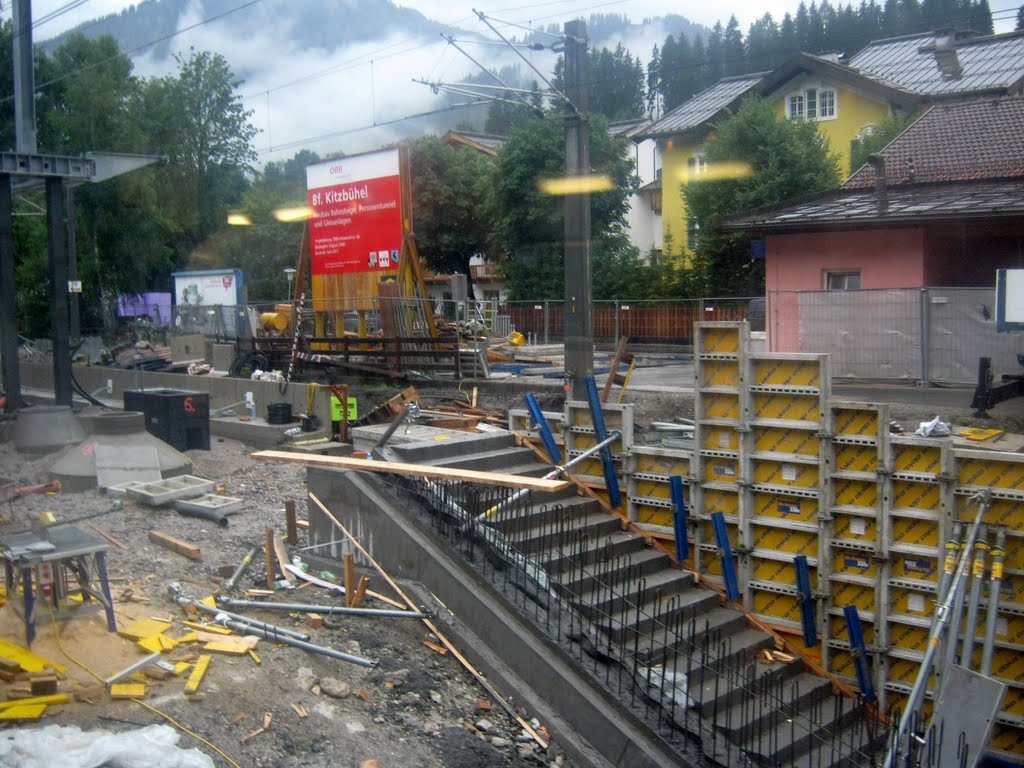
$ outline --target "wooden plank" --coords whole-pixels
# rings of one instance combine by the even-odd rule
[[[267,588],[271,589],[273,585],[275,570],[274,547],[274,529],[269,527],[265,529],[264,553],[265,557],[265,583]]]
[[[279,536],[275,533],[273,537],[273,546],[274,550],[280,570],[286,580],[290,585],[294,586],[295,579],[286,567],[290,562],[283,542]]]
[[[201,551],[199,547],[165,533],[159,531],[151,530],[148,534],[150,541],[190,559],[197,561],[201,560]]]
[[[355,592],[355,566],[354,555],[350,552],[343,553],[343,566],[346,603],[348,607],[353,607],[353,599]]]
[[[363,603],[368,587],[370,580],[368,577],[361,577],[352,599],[351,607],[361,607]]]
[[[91,523],[87,523],[87,526],[96,533],[101,536],[112,544],[123,550],[127,550],[128,546],[114,537],[103,529]]]
[[[193,669],[185,686],[185,693],[193,693],[197,691],[211,661],[213,657],[208,654],[202,654],[199,657]]]
[[[282,451],[267,450],[252,453],[251,457],[258,460],[278,461],[382,473],[406,475],[438,479],[462,481],[484,485],[527,489],[540,492],[558,492],[570,487],[567,480],[551,480],[500,473],[461,469],[455,469],[397,462],[384,462],[336,456],[312,455]]]
[[[293,545],[298,545],[298,532],[296,514],[296,505],[294,500],[287,500],[285,503],[286,529],[286,536],[289,543]]]
[[[110,697],[113,699],[127,699],[144,698],[146,691],[146,683],[115,683],[110,686]]]

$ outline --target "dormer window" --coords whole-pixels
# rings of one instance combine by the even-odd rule
[[[787,118],[794,120],[806,119],[811,120],[826,120],[835,119],[837,115],[837,102],[835,90],[831,88],[808,87],[799,92],[789,94],[785,99]]]

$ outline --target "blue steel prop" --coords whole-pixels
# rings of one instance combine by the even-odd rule
[[[809,647],[817,646],[817,633],[815,615],[814,595],[811,586],[809,569],[806,555],[798,555],[794,559],[800,603],[801,619],[805,645]]]
[[[608,436],[600,401],[593,375],[587,375],[585,379],[588,400],[592,417],[595,434],[599,443],[605,441]],[[605,446],[601,451],[601,455],[607,492],[609,496],[609,504],[613,509],[621,507],[622,501],[611,453],[610,446]]]
[[[854,660],[859,687],[863,696],[866,701],[874,701],[876,697],[868,668],[867,651],[864,641],[858,612],[855,606],[846,606],[843,610],[848,632],[852,655]]]
[[[550,463],[555,464],[559,464],[562,459],[561,453],[549,426],[544,417],[541,409],[535,397],[531,392],[524,395],[524,399],[532,421],[537,427],[540,433],[541,439],[548,453]]]
[[[682,562],[686,561],[689,556],[686,519],[687,512],[685,504],[683,478],[678,475],[674,475],[669,478],[671,500],[674,506],[673,523],[677,561]]]
[[[719,558],[721,559],[723,578],[725,583],[727,599],[732,600],[738,600],[740,595],[734,558],[723,513],[715,512],[711,516]]]

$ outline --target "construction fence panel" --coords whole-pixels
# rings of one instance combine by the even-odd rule
[[[991,357],[995,374],[1021,372],[1016,356],[1022,347],[1018,334],[1001,334],[996,331],[995,289],[985,287],[870,289],[847,291],[772,291],[768,297],[768,347],[775,352],[829,353],[834,377],[854,379],[889,379],[930,383],[971,384],[977,380],[978,357]]]

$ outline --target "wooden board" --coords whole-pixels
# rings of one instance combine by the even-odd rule
[[[162,532],[151,530],[148,534],[150,541],[193,560],[197,561],[201,560],[201,552],[199,547]]]
[[[570,487],[567,480],[551,480],[500,473],[438,467],[406,463],[375,461],[336,456],[312,455],[282,451],[267,450],[252,453],[251,457],[258,460],[279,461],[290,463],[297,463],[390,474],[397,474],[449,480],[457,480],[484,485],[527,489],[540,492],[558,492]]]

